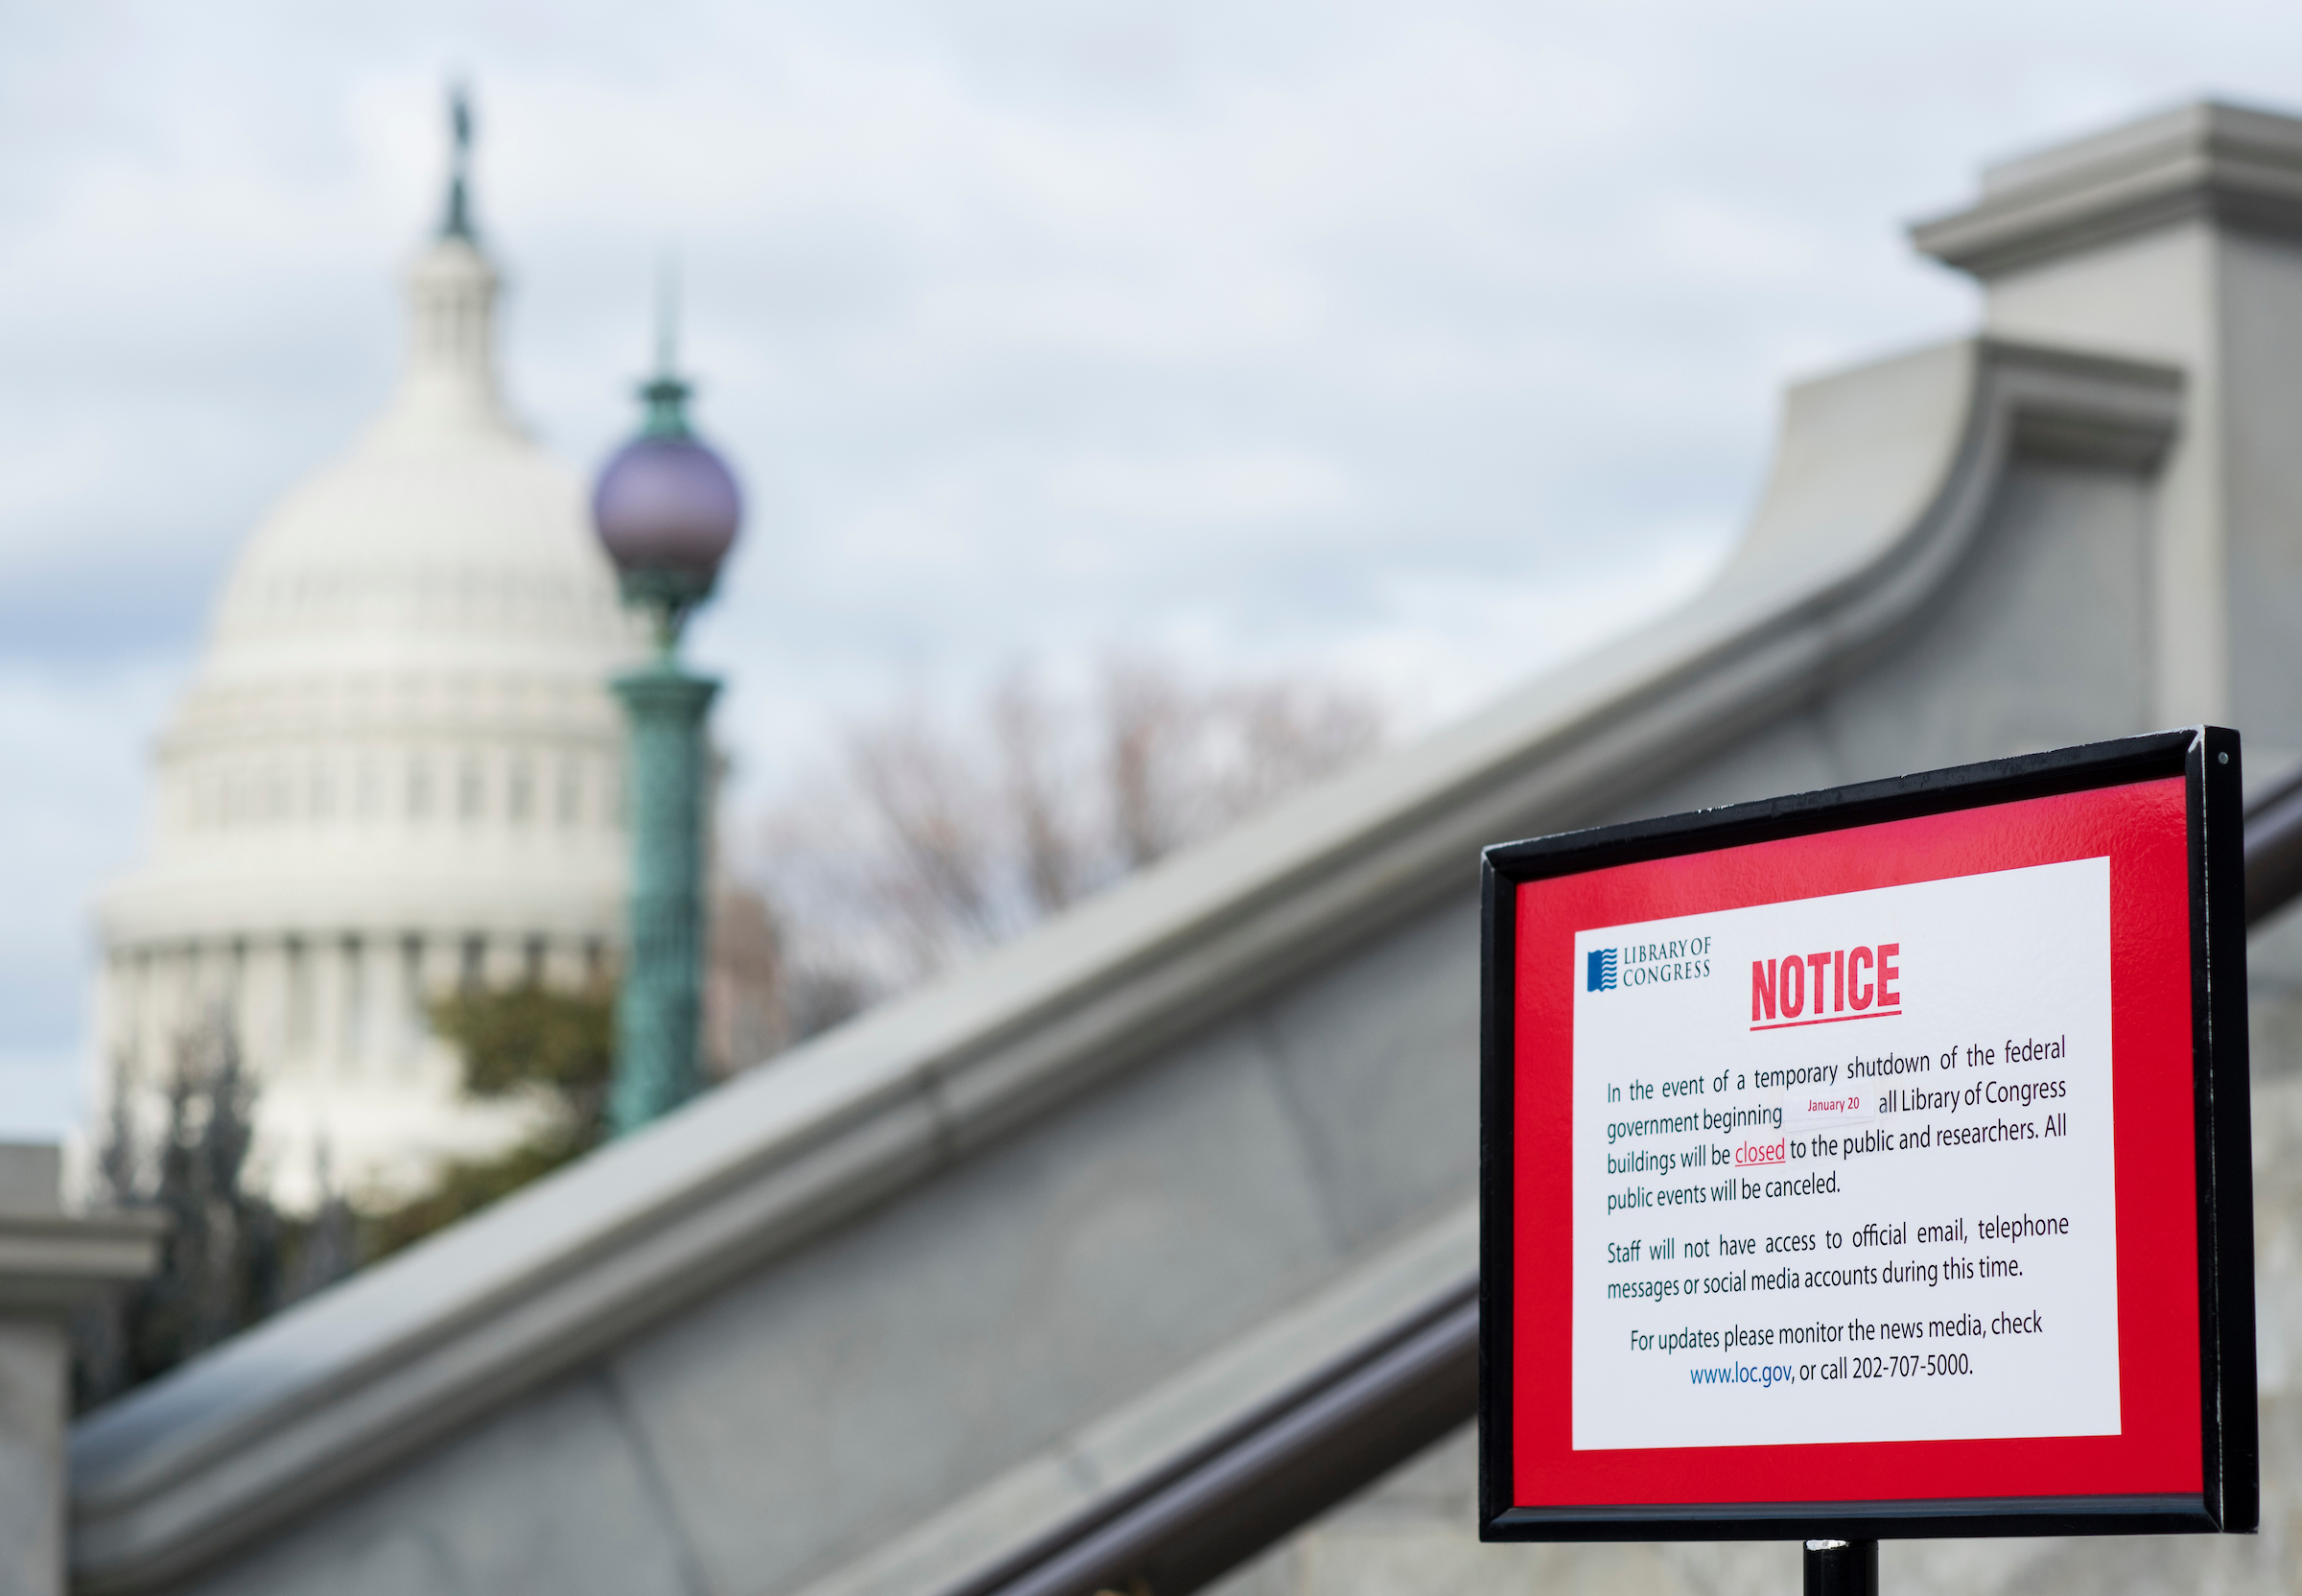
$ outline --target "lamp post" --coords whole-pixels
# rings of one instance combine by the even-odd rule
[[[689,671],[679,659],[679,639],[688,615],[708,598],[741,520],[740,495],[727,467],[691,430],[685,411],[691,388],[674,372],[668,317],[656,376],[639,389],[647,409],[641,433],[614,456],[600,474],[592,504],[597,533],[617,570],[623,599],[650,619],[654,657],[612,681],[630,726],[626,803],[633,845],[627,950],[618,998],[609,1121],[616,1135],[643,1126],[693,1096],[701,1085],[698,1052],[702,977],[706,717],[719,682]]]

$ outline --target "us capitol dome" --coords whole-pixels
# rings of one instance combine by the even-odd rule
[[[164,1085],[182,1036],[228,1017],[258,1087],[254,1171],[284,1203],[308,1204],[322,1190],[408,1190],[442,1158],[493,1153],[523,1132],[522,1109],[463,1101],[456,1058],[427,1028],[427,1001],[460,983],[580,983],[609,971],[620,940],[627,853],[619,810],[623,731],[606,679],[644,652],[589,525],[583,485],[505,413],[493,359],[499,276],[468,218],[460,142],[445,223],[406,275],[406,358],[395,394],[349,453],[291,491],[248,540],[216,602],[197,674],[157,744],[149,862],[101,896],[96,1061],[105,1101],[117,1084],[147,1100]]]

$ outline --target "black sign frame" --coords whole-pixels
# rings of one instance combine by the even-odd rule
[[[2260,1517],[2242,763],[2238,732],[2200,726],[1491,846],[1482,857],[1479,1432],[1479,1536],[1485,1541],[1837,1538],[2254,1532]],[[1523,1507],[1513,1504],[1514,1047],[1516,884],[1593,869],[2175,776],[2186,779],[2197,1220],[2202,1488],[2196,1495],[1972,1498],[1882,1501]]]

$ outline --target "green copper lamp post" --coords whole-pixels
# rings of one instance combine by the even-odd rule
[[[678,655],[686,617],[709,596],[741,522],[740,495],[724,462],[693,435],[685,413],[690,387],[674,374],[667,336],[658,374],[640,390],[647,409],[642,432],[611,459],[599,477],[592,505],[599,536],[617,569],[625,603],[644,611],[651,622],[655,651],[650,661],[613,679],[630,726],[626,810],[632,837],[628,942],[618,1002],[609,1118],[617,1135],[641,1127],[693,1096],[702,1085],[698,1055],[703,961],[707,714],[719,683],[688,671]]]

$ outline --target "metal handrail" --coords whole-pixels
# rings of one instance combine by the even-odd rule
[[[1183,1596],[1211,1582],[1372,1483],[1476,1415],[1477,1304],[1455,1284],[1408,1318],[1420,1328],[1348,1356],[1150,1489],[1085,1511],[1040,1542],[1026,1561],[962,1584],[951,1596],[1087,1596],[1118,1589],[1141,1596]],[[2247,923],[2252,927],[2302,896],[2302,771],[2247,808],[2244,847]]]
[[[2247,925],[2254,926],[2302,896],[2302,770],[2298,770],[2282,785],[2247,806],[2244,843],[2244,862]]]
[[[1475,1415],[1478,1317],[1475,1278],[1434,1291],[1401,1329],[1389,1329],[1337,1359],[1167,1475],[1121,1496],[1092,1504],[1045,1535],[1022,1560],[947,1586],[947,1596],[1084,1596],[1112,1589],[1139,1596],[1177,1596],[1201,1588],[1426,1448]]]

